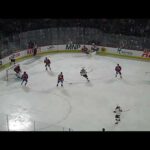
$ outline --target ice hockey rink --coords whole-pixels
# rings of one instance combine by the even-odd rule
[[[8,81],[6,81],[6,70],[0,72],[0,131],[76,131],[102,131],[102,127],[107,131],[150,131],[150,63],[109,57],[99,56],[98,55],[88,56],[84,54],[78,54],[64,53],[62,54],[52,54],[47,56],[52,61],[51,65],[52,71],[46,71],[44,63],[43,63],[45,56],[41,57],[37,56],[19,63],[21,67],[22,71],[26,71],[28,73],[29,77],[27,86],[21,86],[21,80],[16,79],[15,75],[8,75]],[[121,120],[119,124],[115,126],[115,115],[113,111],[118,104],[124,110],[121,114]],[[118,62],[122,67],[122,71],[123,79],[115,78],[115,72],[114,68]],[[64,76],[64,87],[56,87],[57,77],[60,72],[63,72]],[[83,66],[87,70],[90,81],[89,84],[84,77],[80,77],[80,71]]]

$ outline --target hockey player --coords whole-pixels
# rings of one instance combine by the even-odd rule
[[[19,63],[14,69],[15,73],[16,71],[16,76],[19,78],[21,78],[20,73],[21,73],[21,69]]]
[[[63,86],[64,77],[62,71],[58,76],[58,80],[57,85],[58,87],[59,82],[61,82],[61,86]]]
[[[122,78],[121,69],[122,69],[120,65],[118,63],[116,67],[115,66],[116,76],[115,76],[116,78],[119,73],[120,77],[121,78]]]
[[[94,52],[96,52],[100,49],[94,44],[96,43],[92,43],[91,50]]]
[[[33,56],[36,56],[37,52],[37,45],[38,44],[34,43],[33,52]]]
[[[13,62],[15,64],[16,59],[15,61],[15,55],[13,53],[13,55],[9,57],[10,61],[10,66]]]
[[[86,70],[83,68],[82,68],[80,72],[80,75],[86,78],[88,82],[89,82],[89,81]]]
[[[114,113],[116,113],[115,117],[116,123],[114,124],[118,124],[119,120],[120,122],[120,117],[122,110],[120,106],[117,106],[115,109]]]
[[[22,81],[21,86],[25,80],[25,87],[28,81],[28,75],[25,71],[24,74],[22,76]]]
[[[50,65],[51,63],[50,59],[47,58],[47,56],[44,61],[46,69],[47,71],[47,65],[51,71]]]
[[[84,53],[89,54],[89,52],[88,48],[84,45],[82,49],[80,50]]]

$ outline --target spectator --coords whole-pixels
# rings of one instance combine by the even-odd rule
[[[28,44],[28,49],[32,49],[34,47],[34,43],[30,40]]]

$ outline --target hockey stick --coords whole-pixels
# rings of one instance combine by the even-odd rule
[[[86,73],[89,73],[93,71],[93,68],[92,68]]]
[[[131,110],[129,109],[125,110],[121,111],[122,112],[126,112]],[[114,110],[113,113],[116,113]]]
[[[131,110],[129,109],[125,110],[121,112],[126,112]]]
[[[86,82],[66,82],[66,83],[71,85],[72,84],[81,84]]]
[[[73,81],[75,82],[64,81],[65,83],[70,84],[82,84],[87,82],[84,81]]]

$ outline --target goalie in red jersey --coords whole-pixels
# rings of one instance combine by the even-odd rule
[[[120,77],[121,78],[122,78],[121,69],[122,69],[120,65],[118,63],[116,67],[115,66],[116,76],[115,76],[116,78],[119,73]]]
[[[59,82],[61,82],[61,86],[63,86],[64,76],[63,78],[63,73],[61,72],[58,76],[58,80],[57,85],[58,87]]]
[[[28,81],[28,75],[25,71],[24,74],[22,76],[22,81],[21,86],[25,80],[25,87]]]
[[[50,59],[47,58],[47,56],[44,61],[46,69],[47,71],[47,65],[51,71],[50,65],[51,63]]]
[[[14,69],[15,73],[16,71],[16,76],[19,78],[21,78],[21,74],[20,76],[21,70],[19,63]]]

